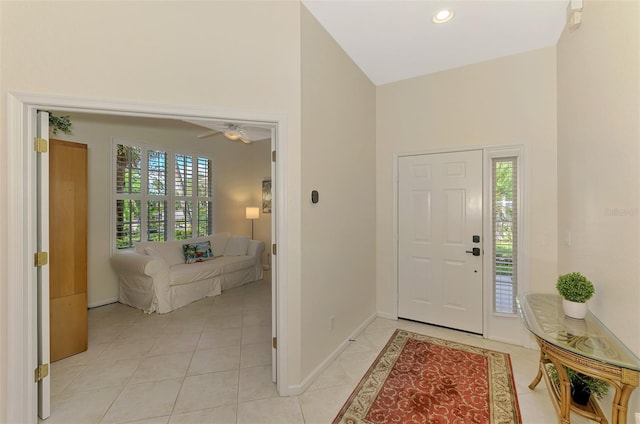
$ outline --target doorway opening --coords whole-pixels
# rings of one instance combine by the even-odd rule
[[[16,208],[12,208],[8,214],[10,225],[8,240],[16,248],[14,252],[9,252],[9,261],[17,265],[9,269],[9,308],[8,355],[9,379],[16,383],[12,392],[8,394],[8,405],[12,406],[8,416],[23,417],[24,421],[35,422],[38,399],[38,385],[24,376],[33,375],[33,369],[37,367],[38,349],[36,320],[38,303],[36,285],[37,277],[38,271],[27,258],[36,251],[37,194],[35,186],[38,165],[32,142],[36,135],[36,114],[39,109],[60,113],[68,112],[131,117],[220,122],[258,123],[272,128],[271,151],[286,151],[286,121],[284,116],[279,114],[261,114],[222,110],[206,110],[172,106],[138,105],[102,101],[9,94],[8,111],[9,154],[10,174],[15,176],[17,181],[9,190],[9,198],[17,201]],[[272,243],[283,240],[285,206],[286,186],[285,182],[284,161],[271,163],[273,210],[271,218],[271,229]],[[273,336],[286,334],[286,321],[277,318],[283,315],[283,303],[278,301],[286,286],[285,274],[280,272],[280,261],[286,256],[286,246],[280,246],[279,255],[269,258],[274,284],[272,300],[273,322]],[[286,357],[282,353],[287,338],[281,336],[278,341],[279,349],[273,351],[274,377],[277,373],[278,392],[284,391]]]

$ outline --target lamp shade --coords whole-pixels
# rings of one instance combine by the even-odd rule
[[[259,217],[259,207],[247,207],[246,210],[246,219],[258,219]]]

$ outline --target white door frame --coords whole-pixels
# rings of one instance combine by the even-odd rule
[[[37,336],[38,344],[37,348],[39,364],[50,364],[50,347],[51,343],[50,332],[50,266],[42,266],[36,270],[37,288],[37,324],[38,332]],[[39,193],[37,199],[49,199],[49,155],[45,152],[35,154],[38,162],[37,181]],[[38,200],[37,205],[39,216],[37,223],[37,251],[50,252],[49,235],[50,226],[49,213],[43,213],[42,205]],[[38,385],[38,416],[45,419],[50,416],[51,404],[51,377],[50,373],[41,379]],[[43,111],[37,113],[37,136],[47,141],[48,146],[50,146],[49,133],[49,112]]]
[[[432,149],[403,153],[393,153],[393,257],[392,273],[394,280],[393,304],[395,309],[391,315],[385,317],[398,320],[398,292],[399,276],[398,257],[399,229],[398,225],[399,161],[399,157],[445,153],[452,153],[479,150],[483,150],[483,231],[482,246],[484,250],[483,261],[483,308],[484,312],[483,327],[483,337],[486,338],[529,347],[530,342],[528,332],[520,325],[518,316],[511,319],[519,321],[512,327],[516,327],[520,330],[510,339],[497,334],[496,328],[503,327],[502,321],[509,318],[493,314],[493,302],[491,278],[491,272],[493,265],[493,254],[486,241],[492,237],[491,231],[488,224],[491,213],[490,203],[491,191],[488,175],[490,171],[491,159],[495,157],[517,155],[519,159],[519,229],[519,245],[518,294],[526,293],[529,289],[529,265],[528,254],[529,226],[528,221],[529,215],[525,212],[528,204],[528,175],[524,170],[528,170],[524,145],[511,145],[509,146],[468,146],[446,149]]]
[[[272,239],[274,243],[287,240],[288,211],[286,207],[287,191],[286,166],[287,150],[287,119],[285,114],[248,112],[218,108],[196,108],[187,106],[132,103],[119,102],[100,99],[89,99],[19,93],[8,93],[7,98],[7,188],[8,204],[12,206],[7,209],[7,276],[8,280],[7,319],[7,379],[11,384],[7,393],[7,418],[9,422],[37,423],[37,385],[33,378],[37,362],[37,314],[36,269],[33,265],[33,255],[36,250],[36,212],[37,200],[34,188],[36,183],[36,157],[33,148],[35,133],[35,112],[39,109],[53,111],[58,110],[72,112],[179,119],[188,118],[197,119],[239,120],[269,123],[276,125],[276,139],[271,142],[278,152],[275,180],[278,195],[275,200],[277,209],[277,225],[272,230]],[[276,262],[277,300],[278,312],[277,387],[280,394],[288,393],[287,358],[287,348],[286,291],[288,286],[286,276],[288,253],[286,243],[282,242],[278,247],[278,255],[271,258]]]

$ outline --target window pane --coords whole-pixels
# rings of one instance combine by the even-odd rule
[[[212,202],[206,201],[199,201],[198,205],[197,236],[203,236],[211,234],[212,222],[212,210],[211,206]]]
[[[132,247],[134,241],[141,241],[140,234],[140,226],[141,222],[140,218],[140,202],[133,200],[123,200],[121,199],[116,201],[116,247],[120,249]]]
[[[211,161],[205,158],[198,158],[198,168],[197,172],[198,184],[198,191],[197,195],[200,197],[210,197],[212,192],[211,187]]]
[[[177,154],[175,164],[175,196],[192,196],[193,168],[192,157],[184,155]]]
[[[179,201],[175,203],[175,239],[178,240],[189,238],[192,236],[192,230],[191,201]]]
[[[147,226],[147,241],[167,241],[167,214],[166,216],[167,208],[167,201],[148,201],[147,218],[148,219]]]
[[[494,184],[492,192],[493,239],[494,256],[495,260],[494,269],[494,280],[495,284],[494,297],[495,312],[500,313],[516,314],[515,298],[517,294],[517,215],[516,211],[517,199],[517,158],[500,158],[493,161],[493,179]]]
[[[141,149],[137,147],[117,144],[116,149],[116,193],[141,193]]]
[[[148,195],[159,195],[163,196],[166,195],[167,159],[166,152],[150,150],[148,153]]]

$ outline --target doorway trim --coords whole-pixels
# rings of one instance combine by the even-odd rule
[[[32,141],[35,136],[35,112],[39,109],[114,115],[176,119],[190,118],[194,119],[235,120],[274,124],[276,137],[272,142],[272,150],[277,148],[278,157],[274,182],[277,189],[276,205],[277,209],[276,224],[272,231],[272,243],[282,241],[278,247],[278,255],[273,255],[277,297],[277,321],[278,347],[276,356],[277,366],[277,387],[280,394],[287,394],[287,323],[286,318],[287,278],[287,225],[287,186],[286,169],[287,147],[287,116],[282,113],[249,112],[219,108],[201,108],[179,105],[163,105],[92,99],[10,92],[7,96],[7,199],[13,207],[7,208],[7,282],[7,381],[11,381],[11,390],[7,390],[7,421],[12,422],[37,422],[37,384],[32,379],[37,363],[37,327],[36,270],[31,259],[36,249],[36,234],[35,230],[37,198],[35,190],[36,158]]]

